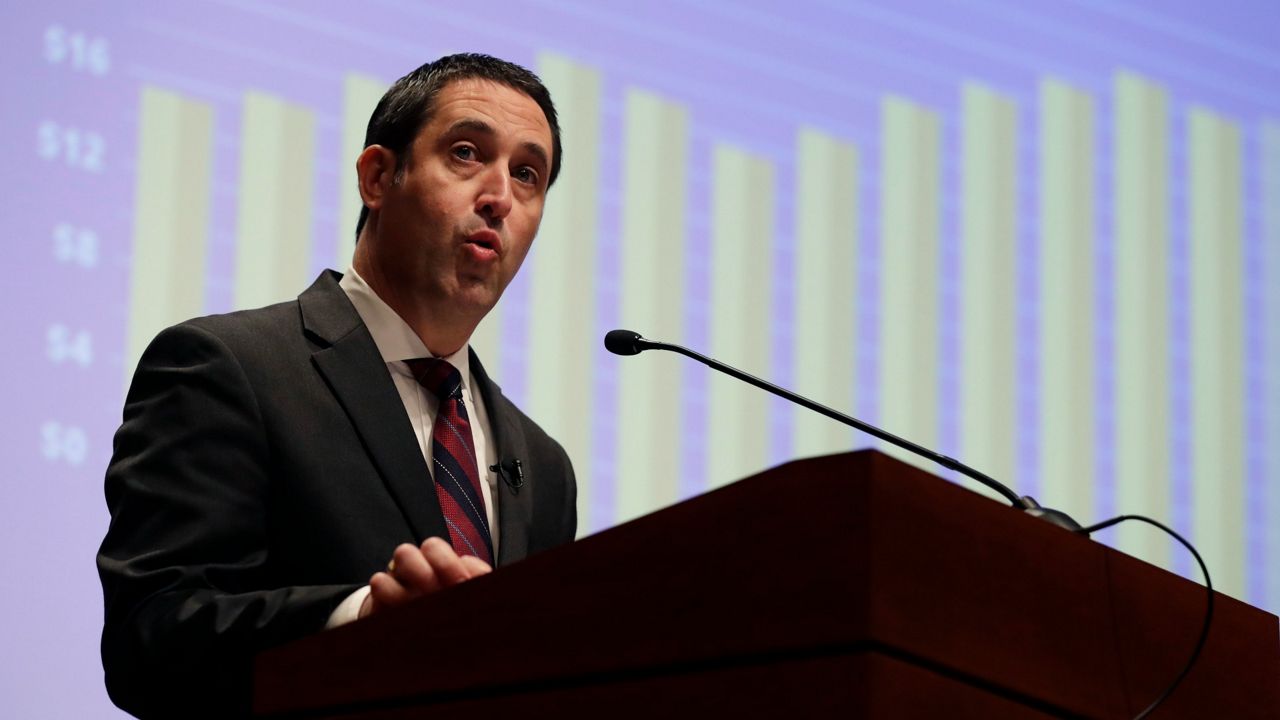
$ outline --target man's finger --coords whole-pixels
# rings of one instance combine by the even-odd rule
[[[362,615],[404,603],[411,599],[409,591],[392,576],[384,572],[380,572],[373,575],[369,582],[370,592],[368,604],[362,607]]]
[[[491,572],[492,568],[489,564],[474,556],[468,555],[462,555],[460,560],[468,574],[468,578],[474,578]]]
[[[448,542],[438,538],[429,538],[421,545],[421,553],[425,560],[435,572],[441,586],[446,587],[468,580],[471,575],[461,559]]]
[[[436,591],[443,585],[453,583],[443,583],[437,571],[418,548],[406,543],[397,547],[393,554],[393,577],[408,589],[411,597]]]

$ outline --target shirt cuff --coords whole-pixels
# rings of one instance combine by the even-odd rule
[[[359,612],[365,599],[370,593],[371,588],[367,585],[356,590],[341,602],[331,613],[325,625],[326,630],[338,627],[359,619]]]

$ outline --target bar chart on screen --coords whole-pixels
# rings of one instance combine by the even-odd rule
[[[591,534],[792,459],[876,446],[875,441],[666,353],[619,359],[601,348],[601,336],[618,326],[698,350],[959,459],[1084,522],[1135,512],[1165,521],[1197,544],[1222,591],[1274,612],[1280,608],[1280,111],[1275,21],[1266,3],[1161,4],[1080,0],[1042,7],[1005,0],[867,2],[595,4],[572,0],[501,3],[480,22],[465,7],[402,0],[350,3],[143,0],[120,8],[79,0],[4,8],[4,138],[9,281],[19,295],[5,319],[16,342],[6,357],[11,477],[0,492],[10,580],[0,597],[24,598],[30,586],[68,587],[33,619],[0,632],[42,675],[0,672],[0,716],[112,717],[99,683],[100,586],[87,564],[107,527],[101,480],[137,361],[158,331],[189,318],[293,300],[322,270],[349,268],[361,204],[353,171],[373,108],[393,81],[421,63],[455,51],[483,51],[529,66],[550,88],[562,125],[563,163],[527,262],[470,342],[504,392],[564,446],[576,469],[580,535]],[[1191,578],[1197,573],[1185,552],[1153,531],[1122,527],[1099,540]],[[25,618],[31,609],[12,600],[0,609]],[[66,553],[81,559],[67,586]]]
[[[592,528],[627,519],[764,468],[788,454],[833,452],[868,443],[723,380],[662,357],[618,369],[613,388],[595,378],[602,315],[613,314],[676,343],[695,341],[765,377],[791,373],[798,387],[850,410],[872,406],[883,425],[928,445],[952,445],[958,455],[1002,478],[1027,477],[1085,518],[1105,507],[1144,507],[1168,516],[1194,506],[1185,519],[1214,544],[1225,587],[1245,591],[1246,413],[1245,151],[1240,123],[1206,106],[1174,107],[1160,80],[1120,67],[1098,91],[1044,74],[1019,95],[970,78],[954,83],[952,105],[931,106],[888,90],[872,102],[877,121],[867,136],[848,138],[795,123],[788,145],[757,154],[737,137],[699,126],[698,107],[554,51],[536,50],[533,62],[559,101],[568,160],[528,268],[472,340],[497,376],[564,442],[584,478],[582,499]],[[260,306],[294,297],[318,265],[346,268],[359,204],[351,174],[369,112],[390,81],[346,69],[327,77],[327,106],[308,105],[247,85],[233,89],[238,112],[218,117],[203,94],[144,83],[140,91],[134,242],[125,379],[148,340],[162,327],[204,312]],[[1122,547],[1168,567],[1186,569],[1166,541],[1137,530],[1118,535]],[[211,232],[231,230],[229,278],[206,269]],[[235,195],[234,216],[210,217],[219,185]],[[1085,481],[1102,463],[1114,465],[1113,490]],[[229,307],[210,307],[208,281],[229,286]],[[320,152],[320,128],[337,137],[338,153]],[[1274,131],[1264,122],[1258,164]],[[1198,489],[1191,477],[1226,476]],[[1105,133],[1111,159],[1096,160]]]

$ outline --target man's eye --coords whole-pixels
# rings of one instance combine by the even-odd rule
[[[527,166],[524,166],[519,168],[515,171],[514,176],[520,182],[531,184],[536,184],[538,177],[537,173],[531,168]]]
[[[473,160],[475,156],[475,149],[469,146],[461,145],[462,146],[457,146],[452,149],[452,154],[459,159],[464,160]]]

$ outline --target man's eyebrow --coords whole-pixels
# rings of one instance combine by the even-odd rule
[[[448,128],[445,135],[451,135],[464,130],[468,130],[481,133],[487,135],[496,135],[494,128],[487,123],[481,120],[472,118],[464,118],[456,122]]]
[[[464,118],[452,124],[445,132],[445,136],[451,136],[463,131],[470,131],[492,137],[497,135],[497,131],[490,125],[482,120],[471,118]],[[551,164],[547,150],[541,145],[535,142],[529,141],[521,144],[522,149],[537,157],[545,168],[550,168]]]
[[[526,142],[521,144],[525,150],[539,159],[544,169],[548,169],[552,166],[546,150],[540,144],[533,142]]]

